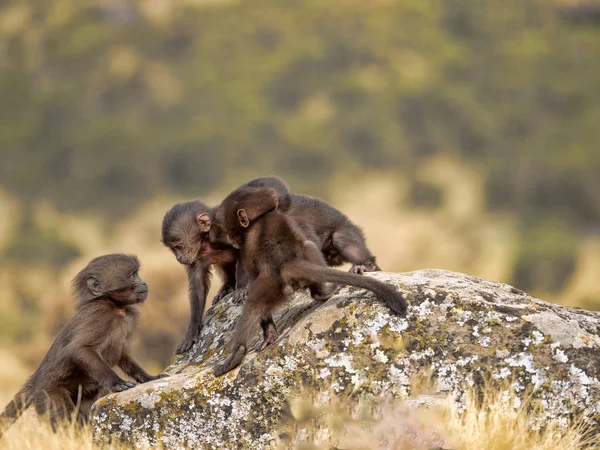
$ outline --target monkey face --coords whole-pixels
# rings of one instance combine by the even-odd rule
[[[193,217],[181,218],[169,232],[167,237],[164,241],[173,253],[180,264],[186,265],[190,265],[196,261],[203,251],[207,251],[208,237],[208,233],[200,230],[197,226]]]
[[[210,209],[198,201],[178,204],[175,205],[168,211],[163,220],[162,233],[162,241],[174,254],[178,262],[184,265],[191,265],[198,259],[207,255],[210,251],[210,247],[208,244],[208,236],[212,223],[209,215]]]
[[[127,276],[115,281],[115,286],[106,286],[106,293],[109,297],[118,302],[124,304],[135,304],[144,302],[148,295],[148,287],[144,280],[142,280],[137,271]]]
[[[85,298],[92,300],[103,297],[108,297],[122,304],[134,304],[142,302],[147,298],[148,292],[147,284],[142,280],[138,273],[140,265],[136,257],[120,254],[114,254],[100,257],[93,260],[75,279],[74,284],[79,292],[86,290]]]

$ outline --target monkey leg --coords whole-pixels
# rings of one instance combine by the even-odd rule
[[[72,415],[75,410],[75,405],[66,389],[57,387],[38,393],[35,397],[34,401],[36,412],[41,416],[49,415],[51,425],[53,430],[56,431],[59,425],[70,420]]]
[[[311,295],[315,301],[323,302],[329,299],[337,290],[339,286],[331,283],[312,283],[309,287]],[[305,259],[315,264],[327,267],[327,265],[322,253],[314,243],[314,242],[308,240],[303,243],[303,251]]]
[[[188,267],[187,271],[188,275],[189,287],[190,315],[190,320],[186,334],[176,350],[177,355],[187,352],[198,342],[202,327],[202,320],[207,294],[210,288],[210,274],[209,267],[201,264],[195,264]]]
[[[168,376],[167,374],[160,374],[156,376],[153,376],[147,373],[135,360],[129,353],[129,352],[125,350],[118,364],[121,369],[129,376],[139,383],[144,383],[155,380],[160,378],[164,378]]]
[[[120,392],[135,387],[135,382],[123,380],[117,374],[94,350],[88,347],[82,347],[77,353],[77,361],[81,367],[85,367],[91,379],[100,386],[113,392]]]
[[[225,263],[216,265],[217,270],[220,274],[223,280],[223,284],[217,293],[213,298],[212,303],[214,305],[216,304],[226,296],[231,293],[235,291],[236,281],[236,263],[235,262],[231,263]]]
[[[214,371],[215,376],[220,376],[225,373],[230,371],[239,365],[242,361],[248,349],[250,339],[257,325],[264,321],[269,334],[267,338],[272,340],[272,334],[274,327],[269,326],[269,319],[274,308],[285,299],[282,290],[281,282],[277,278],[271,277],[259,277],[252,283],[248,298],[243,308],[242,313],[237,322],[233,340],[230,349],[231,353],[228,359],[224,363],[217,366]]]
[[[376,264],[375,259],[366,246],[362,237],[357,230],[349,229],[343,229],[335,232],[332,236],[332,244],[337,251],[342,256],[344,260],[353,264],[350,273],[361,274],[368,271],[378,271],[382,270]]]
[[[241,259],[238,259],[236,271],[236,285],[234,294],[232,299],[234,304],[241,304],[247,299],[248,295],[248,287],[250,283],[250,276],[246,270],[243,263],[242,263]]]

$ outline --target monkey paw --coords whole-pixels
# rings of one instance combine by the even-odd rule
[[[212,303],[214,305],[216,304],[226,296],[231,293],[234,292],[235,288],[233,285],[223,285],[217,293],[213,298]]]
[[[353,265],[349,271],[351,273],[352,273],[360,275],[364,274],[364,272],[368,272],[381,271],[381,269],[375,263],[370,261],[367,261],[362,264]]]
[[[198,341],[200,333],[200,330],[197,331],[199,332],[195,333],[188,331],[182,341],[179,345],[176,350],[176,354],[182,354],[190,350]]]
[[[363,272],[367,272],[369,271],[367,267],[364,265],[353,265],[350,270],[349,272],[354,274],[361,275],[365,273]]]
[[[136,382],[130,381],[120,380],[113,384],[113,385],[111,389],[113,392],[121,392],[132,388],[136,386]]]
[[[215,376],[218,377],[232,370],[238,366],[242,361],[246,353],[246,347],[243,345],[239,345],[235,352],[231,354],[229,358],[222,364],[215,367],[214,372]]]
[[[153,377],[153,380],[155,380],[169,377],[171,375],[164,373],[160,373],[162,374],[159,374]]]
[[[278,338],[278,334],[277,330],[274,325],[268,327],[264,334],[264,339],[262,344],[260,348],[261,352],[263,350],[270,345],[276,342],[277,338]]]
[[[330,283],[325,283],[325,284],[317,286],[317,288],[311,287],[311,295],[315,301],[323,302],[327,300],[337,292],[340,286]]]
[[[248,296],[248,289],[246,288],[238,288],[240,289],[236,289],[234,294],[232,300],[234,304],[239,304],[244,303]]]

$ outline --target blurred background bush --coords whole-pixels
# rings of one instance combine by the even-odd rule
[[[92,257],[115,250],[139,254],[150,289],[135,350],[140,359],[156,371],[173,361],[173,352],[187,325],[187,281],[183,269],[159,242],[161,217],[174,202],[197,197],[215,205],[228,190],[257,175],[278,174],[296,191],[316,195],[334,203],[365,229],[369,245],[386,271],[403,271],[434,267],[462,271],[510,283],[545,299],[600,310],[600,88],[600,28],[585,21],[574,23],[557,14],[557,3],[549,0],[369,0],[245,0],[11,0],[0,5],[0,275],[0,388],[12,389],[42,357],[53,337],[73,312],[69,280]]]

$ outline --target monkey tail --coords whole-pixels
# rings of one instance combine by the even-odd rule
[[[292,262],[287,272],[290,279],[306,281],[313,283],[330,282],[341,284],[345,284],[369,290],[378,295],[390,310],[396,314],[401,315],[405,315],[407,308],[407,303],[401,294],[391,286],[373,278],[349,273],[317,265],[305,260],[301,260]]]
[[[24,412],[32,403],[32,398],[27,387],[23,387],[15,396],[7,406],[2,414],[0,414],[0,439],[5,432]]]

